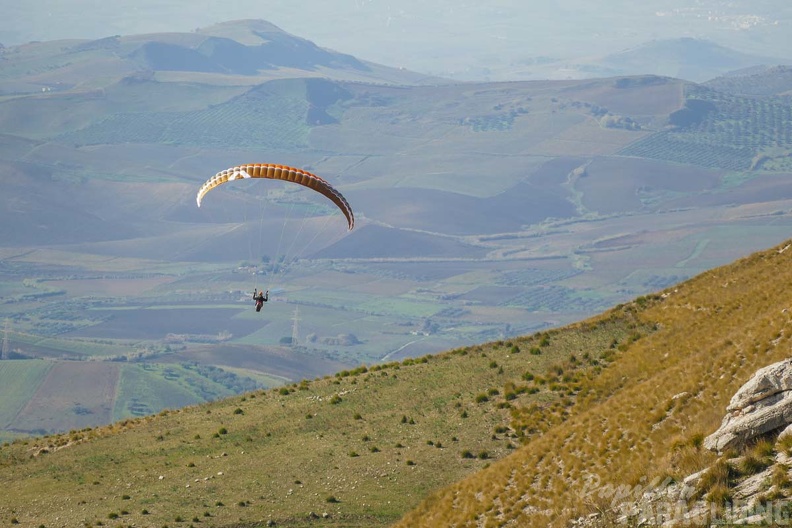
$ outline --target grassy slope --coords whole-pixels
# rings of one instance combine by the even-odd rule
[[[542,376],[563,358],[589,350],[593,358],[613,354],[610,343],[624,341],[633,330],[633,314],[618,310],[597,324],[576,325],[555,333],[543,344],[540,336],[456,350],[442,355],[373,367],[366,372],[342,372],[337,376],[268,391],[99,428],[6,445],[0,449],[0,486],[9,491],[0,504],[0,523],[16,518],[23,525],[87,523],[97,525],[117,513],[124,524],[157,525],[196,518],[215,526],[248,525],[270,517],[281,526],[304,526],[310,512],[330,514],[325,526],[384,526],[394,522],[431,492],[469,475],[518,448],[520,435],[536,432],[510,430],[511,412],[517,407],[543,406],[555,414],[567,383],[547,384],[532,392],[522,376],[528,371]],[[575,371],[581,376],[600,370],[591,361]]]
[[[557,523],[597,505],[581,495],[587,478],[599,483],[637,484],[644,477],[691,474],[711,458],[693,447],[695,438],[714,430],[732,393],[758,368],[784,356],[789,350],[790,251],[784,245],[699,276],[661,295],[643,298],[580,324],[529,337],[452,351],[438,356],[392,364],[291,386],[94,429],[7,445],[0,449],[0,486],[7,491],[0,506],[0,520],[16,519],[23,525],[97,523],[118,515],[125,524],[157,525],[194,519],[219,526],[248,525],[271,518],[282,526],[305,526],[311,512],[328,514],[327,526],[385,526],[417,506],[400,524],[406,526],[460,525],[510,520],[526,525]]]
[[[790,326],[789,300],[792,296],[792,254],[788,243],[703,274],[668,291],[637,316],[646,323],[657,325],[659,330],[636,341],[624,352],[624,356],[583,390],[567,421],[528,443],[514,455],[430,497],[397,525],[406,526],[502,525],[504,519],[519,526],[564,525],[566,518],[597,509],[597,494],[585,494],[608,484],[638,485],[642,478],[683,477],[700,469],[715,456],[695,448],[696,439],[717,429],[731,395],[759,368],[789,356]]]

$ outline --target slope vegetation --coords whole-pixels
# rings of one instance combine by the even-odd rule
[[[66,434],[16,441],[0,448],[0,486],[8,490],[0,507],[0,522],[17,522],[23,525],[95,525],[117,519],[127,525],[158,526],[192,520],[218,526],[259,526],[262,520],[271,520],[279,526],[304,526],[320,515],[325,526],[383,526],[393,523],[433,491],[455,482],[518,449],[521,441],[539,434],[566,414],[581,386],[607,370],[621,352],[615,347],[651,330],[637,321],[634,310],[621,308],[589,322],[538,335],[454,350],[444,354],[370,366],[268,391],[258,391],[215,403],[128,420],[100,428],[76,430]],[[532,409],[537,420],[530,427],[517,423],[522,409]],[[567,359],[575,355],[581,359],[572,366]]]
[[[322,518],[323,526],[385,526],[412,510],[398,526],[562,525],[570,518],[599,508],[597,490],[620,484],[634,485],[656,477],[687,475],[714,459],[700,449],[701,436],[715,429],[729,397],[757,368],[781,358],[789,351],[792,242],[701,275],[661,294],[645,297],[578,324],[522,338],[457,349],[438,355],[342,371],[333,376],[116,424],[4,445],[0,450],[0,483],[7,499],[0,506],[0,519],[25,525],[98,525],[114,519],[127,525],[156,525],[206,522],[215,526],[257,526],[270,520],[280,526],[306,526]]]
[[[700,447],[702,437],[716,429],[732,394],[759,368],[789,356],[792,322],[789,309],[792,296],[792,246],[788,243],[700,275],[657,296],[636,301],[646,307],[636,314],[637,319],[658,329],[632,343],[613,366],[581,390],[566,420],[534,438],[513,455],[431,497],[396,526],[561,526],[576,516],[596,512],[616,498],[612,491],[620,486],[641,487],[654,480],[669,477],[680,479],[704,467],[715,457]]]

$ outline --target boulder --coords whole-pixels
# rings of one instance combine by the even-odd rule
[[[704,440],[704,448],[720,452],[728,448],[744,445],[756,437],[792,424],[792,358],[765,367],[757,371],[752,378],[735,393],[731,400],[719,429]]]

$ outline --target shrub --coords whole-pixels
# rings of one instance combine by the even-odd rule
[[[541,355],[542,353],[541,349],[537,347],[532,347],[529,352],[532,355]]]
[[[467,459],[471,459],[476,458],[470,450],[463,450],[461,453],[461,457]]]
[[[406,461],[406,465],[410,466],[414,466],[415,464],[416,463],[412,460],[407,459],[409,460]]]
[[[488,401],[489,399],[487,395],[482,393],[483,394],[478,394],[475,398],[475,402],[478,403],[483,403]]]
[[[707,495],[707,499],[713,503],[719,505],[723,505],[728,502],[732,499],[732,494],[731,489],[727,486],[720,484],[718,484],[711,489]]]
[[[233,414],[238,415],[240,415],[244,413],[244,411],[240,408],[236,408],[233,412]]]
[[[218,432],[219,435],[225,435],[229,432],[228,431],[225,427],[223,427],[219,429]]]
[[[341,397],[337,394],[335,394],[330,400],[330,404],[334,404],[333,405],[341,403],[343,401]]]
[[[778,450],[787,454],[788,455],[792,454],[792,435],[787,435],[778,440]]]
[[[324,500],[328,503],[339,503],[340,501],[336,497],[331,495],[332,496],[329,496]]]
[[[482,460],[490,458],[489,457],[489,455],[487,451],[486,451],[483,450],[478,453],[478,458]]]
[[[770,481],[772,485],[776,486],[777,490],[789,488],[792,483],[788,475],[789,467],[784,464],[779,464],[774,467],[772,472]]]
[[[714,497],[725,497],[724,490],[728,491],[737,476],[737,472],[727,460],[721,458],[704,473],[699,481],[694,497],[696,499],[706,496],[715,503]],[[714,495],[710,496],[714,491]]]
[[[739,462],[739,472],[743,475],[753,475],[762,471],[771,465],[771,461],[765,458],[756,456],[754,453],[749,453]]]

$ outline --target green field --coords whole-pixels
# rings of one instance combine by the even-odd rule
[[[17,416],[33,396],[52,367],[54,363],[44,360],[23,360],[19,361],[0,361],[0,385],[3,391],[3,398],[0,398],[0,429],[4,431],[10,428]],[[3,433],[0,433],[0,441],[4,440]]]
[[[788,157],[792,151],[792,102],[778,98],[758,98],[733,95],[696,85],[689,85],[686,90],[686,107],[671,115],[671,123],[676,125],[674,129],[657,133],[635,143],[622,150],[620,154],[737,171],[748,171],[759,165],[766,170],[789,171]]]
[[[227,397],[239,392],[201,375],[194,366],[178,365],[145,364],[141,365],[125,365],[122,369],[115,400],[113,415],[114,421],[132,417],[138,417],[156,413],[163,409],[174,409]]]

